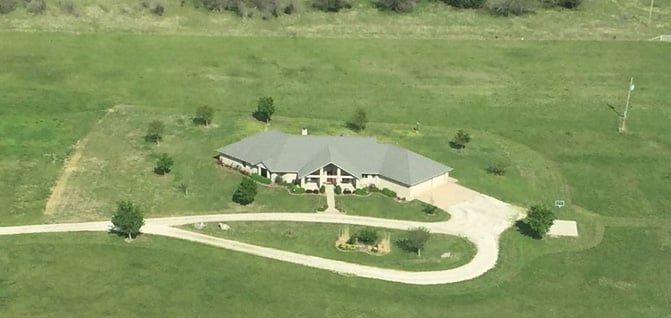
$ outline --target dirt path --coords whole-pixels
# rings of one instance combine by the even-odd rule
[[[53,215],[62,203],[64,193],[68,183],[68,181],[73,172],[76,171],[82,156],[82,151],[85,147],[88,140],[89,133],[86,137],[78,141],[73,147],[73,154],[65,160],[61,174],[52,188],[44,210],[44,215]],[[98,120],[97,124],[100,124],[105,117],[110,113],[114,112],[117,106],[108,109],[102,118]]]

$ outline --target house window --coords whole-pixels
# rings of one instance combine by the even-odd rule
[[[366,178],[370,175],[366,174],[363,174],[362,177],[364,178]]]

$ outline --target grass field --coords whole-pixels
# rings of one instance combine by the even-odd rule
[[[465,264],[472,259],[475,253],[475,246],[466,239],[449,235],[433,234],[422,251],[421,256],[401,249],[395,245],[396,240],[405,237],[405,231],[393,230],[376,228],[379,238],[389,233],[392,245],[390,254],[382,256],[371,255],[359,252],[341,252],[335,246],[335,242],[343,229],[343,225],[314,223],[274,222],[229,222],[231,229],[227,231],[223,231],[217,228],[216,224],[209,224],[201,230],[197,230],[191,225],[183,226],[184,229],[199,232],[218,237],[314,256],[379,267],[415,271],[440,270],[454,268]],[[364,227],[358,226],[348,226],[350,235],[355,234]],[[450,252],[451,256],[447,258],[441,258],[442,253]]]
[[[668,128],[671,72],[669,43],[611,41],[646,38],[670,32],[670,2],[657,0],[653,26],[645,26],[646,1],[587,1],[578,12],[543,11],[529,17],[501,19],[468,11],[436,10],[437,4],[421,4],[416,13],[400,17],[379,12],[360,2],[356,9],[333,15],[310,13],[268,21],[248,20],[178,8],[178,1],[168,1],[168,15],[161,19],[137,13],[118,15],[119,9],[131,1],[79,0],[80,18],[65,17],[52,5],[45,16],[32,17],[21,10],[0,18],[0,209],[0,225],[106,218],[113,202],[126,196],[138,201],[153,215],[238,211],[314,209],[324,204],[321,196],[290,196],[277,189],[263,188],[252,208],[240,209],[228,201],[240,176],[211,165],[215,148],[265,128],[250,117],[258,96],[273,95],[278,110],[270,128],[295,133],[305,126],[314,134],[352,134],[342,125],[356,107],[367,108],[371,120],[364,134],[411,149],[455,168],[452,174],[464,185],[520,206],[567,199],[559,218],[578,220],[580,238],[533,240],[512,229],[503,234],[498,267],[476,280],[450,285],[419,287],[355,278],[180,241],[145,235],[129,245],[117,237],[91,233],[0,237],[0,316],[87,316],[374,317],[666,317],[671,310],[670,275],[664,270],[670,262],[671,132]],[[81,149],[81,157],[68,182],[62,203],[49,216],[43,213],[51,189],[61,172],[64,159]],[[162,118],[167,123],[166,139],[157,147],[140,140],[148,122]],[[154,154],[165,151],[176,157],[173,174],[160,178],[151,173]],[[195,108],[207,104],[217,109],[213,128],[190,126]],[[631,76],[635,77],[627,134],[617,134],[618,112],[622,112]],[[457,129],[469,130],[474,140],[461,152],[447,146]],[[504,177],[489,176],[484,168],[498,157],[513,163]],[[190,185],[187,197],[175,188],[183,181]],[[367,201],[358,204],[382,207],[388,203]],[[417,120],[421,122],[420,134],[411,132]]]
[[[513,203],[524,205],[564,198],[569,204],[610,216],[665,216],[671,203],[671,170],[666,163],[671,159],[665,102],[670,94],[665,84],[671,81],[669,66],[660,62],[669,50],[669,44],[628,42],[506,42],[398,40],[334,40],[230,38],[225,39],[170,36],[153,37],[115,34],[79,35],[27,33],[2,33],[0,62],[4,65],[2,105],[3,131],[1,169],[4,178],[0,199],[4,206],[2,224],[42,221],[41,211],[64,157],[75,142],[89,133],[106,133],[104,114],[115,105],[132,105],[148,115],[129,117],[128,130],[122,124],[111,138],[123,138],[141,152],[127,154],[145,159],[141,174],[132,175],[99,170],[107,176],[96,182],[120,185],[104,192],[106,203],[118,200],[119,195],[151,186],[158,189],[140,193],[151,208],[161,206],[161,201],[180,194],[172,190],[175,178],[183,178],[188,169],[205,172],[215,149],[248,133],[264,129],[250,117],[255,99],[262,95],[274,95],[278,110],[271,128],[295,133],[305,125],[315,134],[349,133],[342,124],[356,107],[369,108],[371,121],[365,133],[387,142],[395,142],[456,168],[452,174],[465,185]],[[152,175],[149,155],[157,150],[139,140],[147,122],[162,116],[172,119],[166,139],[158,148],[172,151],[178,160],[175,175],[161,180]],[[616,133],[617,117],[607,104],[622,108],[629,76],[637,77],[627,135]],[[206,104],[216,108],[215,129],[208,130],[187,126],[196,106]],[[446,144],[459,127],[470,131],[474,139],[464,151],[451,150]],[[504,178],[484,173],[489,161],[507,156],[513,164]],[[180,163],[193,152],[200,164],[181,170]],[[217,208],[230,194],[220,198],[203,204],[202,209]],[[189,147],[187,138],[204,138],[199,147]],[[422,122],[421,134],[410,133],[416,121]],[[194,183],[194,200],[198,199],[198,185]],[[95,159],[83,157],[81,161],[95,164]]]
[[[20,9],[0,19],[0,29],[9,29],[23,31],[108,32],[130,32],[148,34],[174,34],[220,36],[264,36],[338,38],[386,38],[507,40],[524,38],[528,40],[645,40],[663,34],[671,34],[671,2],[664,0],[655,1],[652,23],[648,24],[649,0],[585,0],[578,10],[539,10],[534,14],[521,17],[496,17],[482,11],[453,9],[439,1],[420,1],[415,11],[409,14],[397,14],[378,11],[371,0],[352,0],[354,9],[333,13],[324,13],[310,9],[310,1],[295,1],[298,9],[297,14],[266,20],[260,18],[242,19],[232,13],[212,13],[202,10],[195,10],[188,1],[170,0],[163,1],[166,9],[163,17],[153,16],[135,0],[74,0],[77,16],[67,14],[56,1],[50,3],[46,13],[36,17]]]

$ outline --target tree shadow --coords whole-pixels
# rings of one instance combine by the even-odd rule
[[[465,147],[465,145],[458,143],[454,141],[449,141],[448,143],[451,148],[454,149],[458,149],[458,150],[466,148]]]
[[[531,227],[522,220],[518,220],[515,224],[517,231],[518,232],[523,235],[538,240],[542,238],[537,233],[531,229]]]
[[[203,118],[197,117],[196,117],[192,119],[192,123],[197,126],[206,126],[207,123],[206,122]]]
[[[127,239],[128,238],[128,234],[111,228],[107,232],[108,235],[113,235],[123,239]],[[143,235],[143,234],[144,233],[140,232],[132,235],[132,239],[136,239]]]
[[[252,117],[256,119],[258,121],[266,123],[267,121],[267,120],[266,116],[262,113],[258,111],[254,111],[252,114]]]

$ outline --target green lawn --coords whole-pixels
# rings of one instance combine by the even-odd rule
[[[445,221],[449,219],[449,213],[439,209],[435,214],[430,215],[423,212],[423,203],[416,200],[401,203],[397,202],[392,198],[387,197],[379,193],[372,193],[368,196],[346,195],[341,195],[336,197],[336,206],[340,211],[348,214],[368,216],[395,219],[400,219],[429,222],[434,221]]]
[[[83,316],[218,316],[225,312],[227,317],[320,317],[411,317],[420,315],[426,317],[602,317],[665,317],[669,307],[671,277],[659,268],[671,261],[669,227],[606,227],[590,225],[580,229],[585,236],[578,239],[549,239],[538,241],[524,237],[513,230],[507,231],[502,240],[502,258],[496,268],[481,278],[464,283],[434,286],[412,286],[344,276],[329,272],[167,238],[142,236],[130,245],[118,237],[104,234],[49,234],[0,237],[0,267],[0,304],[3,316],[14,317],[70,316],[74,311]]]
[[[335,246],[335,242],[343,229],[343,225],[315,223],[274,222],[229,222],[231,229],[227,231],[219,230],[216,224],[209,224],[201,230],[196,230],[191,224],[181,228],[210,235],[303,254],[367,265],[412,271],[442,270],[457,267],[467,263],[471,260],[475,252],[475,246],[467,240],[459,237],[441,234],[432,234],[420,256],[414,253],[406,251],[396,246],[395,242],[405,236],[405,231],[376,228],[379,237],[389,234],[391,239],[392,247],[390,253],[384,256],[372,255],[360,252],[341,252]],[[354,235],[364,227],[349,225],[349,235]],[[452,254],[447,259],[440,256],[447,252]]]

